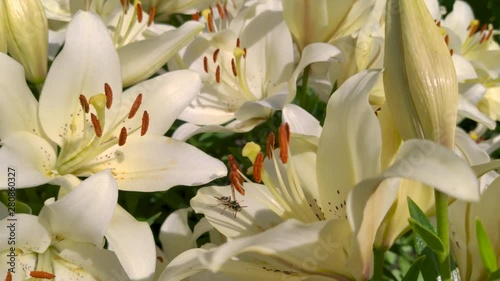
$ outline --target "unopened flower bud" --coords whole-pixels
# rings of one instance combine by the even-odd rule
[[[44,8],[39,0],[20,1],[18,0],[3,0],[3,6],[5,15],[4,22],[7,32],[7,47],[10,55],[24,66],[27,79],[34,83],[40,83],[44,81],[46,76],[47,70],[48,29],[47,19],[45,13]]]
[[[458,97],[458,89],[455,69],[450,54],[439,28],[435,24],[423,0],[389,0],[387,4],[386,17],[386,31],[384,87],[388,104],[394,116],[396,125],[403,139],[418,138],[428,139],[449,147],[453,147]]]

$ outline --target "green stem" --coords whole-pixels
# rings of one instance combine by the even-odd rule
[[[306,91],[307,91],[308,80],[310,69],[310,65],[309,65],[305,67],[303,73],[301,90],[299,94],[301,102],[301,107],[305,108],[305,104],[307,99]]]
[[[441,277],[441,281],[451,281],[450,253],[449,240],[449,233],[448,210],[448,196],[436,190],[435,191],[435,199],[436,213],[437,229],[438,235],[442,242],[445,250],[444,253],[437,253],[438,261],[439,272]]]
[[[374,267],[372,281],[382,281],[383,279],[384,256],[386,251],[386,249],[384,248],[374,248]]]

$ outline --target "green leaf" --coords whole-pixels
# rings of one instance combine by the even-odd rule
[[[495,252],[493,246],[483,225],[479,219],[476,219],[476,232],[479,249],[481,258],[483,263],[485,267],[489,273],[497,271],[497,261]]]
[[[419,235],[425,242],[430,249],[439,254],[443,254],[445,251],[444,245],[440,239],[434,231],[430,230],[412,218],[409,218],[409,222],[411,227],[415,233]]]
[[[423,252],[423,253],[426,257],[421,267],[421,272],[422,276],[425,281],[434,281],[438,280],[439,273],[438,272],[438,264],[436,254],[433,252],[427,247],[426,247]]]
[[[162,212],[159,212],[157,213],[146,220],[147,223],[151,226],[158,218],[159,217],[161,216]]]
[[[487,280],[489,281],[500,280],[500,269],[499,269],[495,271],[491,273],[490,273]]]
[[[426,257],[427,256],[423,255],[416,259],[409,269],[408,270],[405,275],[401,281],[412,281],[417,280],[420,272],[420,269]]]
[[[425,214],[418,206],[410,197],[407,197],[408,205],[411,218],[412,218],[420,224],[425,228],[431,231],[436,234],[437,234],[437,232],[434,227],[434,226],[430,221]]]

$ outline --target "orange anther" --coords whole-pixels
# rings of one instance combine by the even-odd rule
[[[216,6],[221,19],[224,19],[225,16],[222,6],[221,7],[219,3],[217,3]]]
[[[137,18],[139,23],[142,23],[143,13],[142,6],[140,2],[137,2],[136,6]]]
[[[142,118],[141,135],[142,136],[144,136],[146,133],[148,129],[149,125],[149,115],[147,111],[144,111]]]
[[[127,131],[125,127],[122,127],[121,131],[120,131],[118,143],[119,146],[123,146],[126,142],[127,136]]]
[[[447,34],[444,39],[447,46],[449,45],[449,35]]]
[[[105,93],[106,99],[106,107],[108,110],[112,106],[113,96],[112,90],[108,83],[105,83],[104,86]]]
[[[233,57],[231,61],[232,71],[235,77],[237,77],[237,71],[235,61]]]
[[[200,15],[199,13],[196,13],[192,15],[192,20],[197,21],[199,21]]]
[[[236,43],[236,47],[238,47],[239,49],[240,45],[240,39],[238,36]]]
[[[85,113],[88,113],[90,109],[89,104],[85,96],[84,95],[80,95],[79,98],[81,106]]]
[[[231,171],[229,174],[230,180],[232,185],[240,194],[244,196],[245,195],[245,191],[243,187],[243,179],[241,175],[240,175],[238,171]]]
[[[151,26],[154,20],[156,13],[156,6],[152,6],[150,9],[149,14],[148,24],[147,25],[148,27]]]
[[[12,275],[10,271],[8,271],[6,276],[5,281],[12,281]]]
[[[31,277],[43,279],[54,279],[56,276],[54,274],[42,271],[31,271],[30,274]]]
[[[209,32],[214,32],[213,19],[212,13],[211,13],[209,14],[208,15],[208,26]]]
[[[133,118],[137,112],[142,102],[142,93],[140,93],[136,98],[131,108],[129,113],[128,118],[129,119]]]
[[[213,54],[213,62],[215,63],[217,60],[220,49],[216,49]]]
[[[267,156],[269,159],[273,159],[273,152],[275,145],[275,136],[273,132],[271,132],[268,136],[266,143],[266,152]]]
[[[205,56],[203,60],[203,64],[205,72],[208,73],[208,60],[206,56]]]
[[[96,116],[92,112],[91,114],[91,119],[94,129],[95,133],[97,137],[101,137],[102,135],[102,130],[101,125],[99,121]]]
[[[454,53],[453,49],[450,49],[450,54],[452,57]]]
[[[279,139],[280,155],[281,161],[285,164],[287,163],[288,157],[288,150],[290,135],[290,131],[288,123],[285,123],[280,126],[279,131]]]
[[[262,181],[262,171],[264,159],[264,154],[261,152],[259,152],[256,157],[253,168],[253,176],[255,180],[257,183],[261,183]]]
[[[219,83],[220,83],[221,74],[220,71],[220,66],[217,66],[215,76],[216,78],[216,82]]]

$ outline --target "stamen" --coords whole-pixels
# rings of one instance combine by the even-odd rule
[[[486,30],[487,26],[486,22],[485,24],[482,25],[480,32],[482,33]]]
[[[257,183],[261,183],[262,181],[262,171],[264,158],[264,154],[261,152],[259,152],[256,157],[253,168],[253,175],[254,179]]]
[[[5,281],[12,281],[12,275],[10,271],[8,271],[6,276]]]
[[[444,39],[447,46],[449,45],[449,35],[447,34]]]
[[[164,261],[164,260],[161,256],[157,256],[157,260],[159,260],[162,264]]]
[[[281,161],[285,164],[287,163],[288,157],[288,148],[290,135],[290,131],[288,123],[283,123],[279,128],[279,139],[280,155]]]
[[[239,170],[239,166],[235,159],[233,155],[229,154],[231,155],[228,155],[228,163],[230,167],[231,171],[237,171]]]
[[[48,272],[42,271],[31,271],[30,274],[31,277],[45,279],[54,279],[56,276],[53,274]]]
[[[452,57],[454,53],[453,49],[450,49],[450,54]]]
[[[235,77],[237,77],[237,71],[235,62],[234,57],[231,61],[232,70]]]
[[[208,28],[211,33],[215,32],[214,31],[213,18],[212,13],[209,13],[208,16]]]
[[[151,26],[154,20],[156,13],[156,6],[152,6],[150,9],[149,13],[149,17],[147,25],[149,27]]]
[[[213,62],[215,63],[217,60],[220,49],[217,49],[213,54]]]
[[[80,95],[79,98],[81,106],[85,113],[88,113],[90,108],[89,109],[89,104],[85,96],[84,95]]]
[[[119,146],[123,146],[126,142],[127,136],[128,136],[127,131],[125,127],[122,127],[121,131],[120,131],[118,143]]]
[[[240,46],[240,39],[238,36],[236,43],[236,47],[239,48]]]
[[[137,14],[137,18],[139,23],[142,23],[143,14],[142,14],[143,12],[141,2],[137,2],[135,6]]]
[[[246,58],[247,50],[246,48],[243,48],[244,53],[243,54],[243,58]]]
[[[267,156],[269,159],[273,159],[273,155],[272,153],[274,149],[275,145],[275,136],[273,132],[271,132],[268,136],[266,143],[266,152]]]
[[[129,113],[128,118],[129,119],[133,118],[137,112],[142,102],[142,93],[140,93],[136,98],[136,99],[133,104]]]
[[[149,115],[147,111],[144,111],[142,118],[141,135],[142,136],[144,136],[146,133],[148,129],[149,125]]]
[[[223,9],[220,5],[219,3],[216,4],[217,8],[217,9],[221,19],[224,19],[225,15]]]
[[[487,36],[486,34],[482,34],[481,37],[479,44],[482,44],[485,40]]]
[[[221,76],[220,70],[220,66],[217,66],[216,71],[216,75],[215,73],[216,77],[216,82],[219,83],[220,83],[220,74]]]
[[[491,37],[493,32],[493,29],[490,29],[486,38],[486,40],[490,40]]]
[[[477,30],[479,25],[479,21],[477,20],[472,20],[469,26],[469,27],[468,31],[470,29],[469,33],[469,37],[472,37],[475,33]]]
[[[112,90],[108,83],[105,83],[104,87],[105,91],[106,99],[106,108],[109,110],[112,104],[113,98]]]
[[[203,62],[205,72],[208,73],[208,60],[206,56],[205,55]]]
[[[101,137],[102,135],[102,129],[99,121],[96,116],[92,113],[91,114],[91,119],[94,129],[95,133],[97,137]]]
[[[229,176],[232,185],[240,194],[244,196],[245,195],[245,191],[242,185],[243,185],[243,179],[240,174],[236,171],[231,171]]]
[[[441,21],[437,21],[437,26],[440,27],[441,27]]]
[[[192,20],[197,21],[199,21],[200,15],[199,13],[196,13],[192,15]]]

